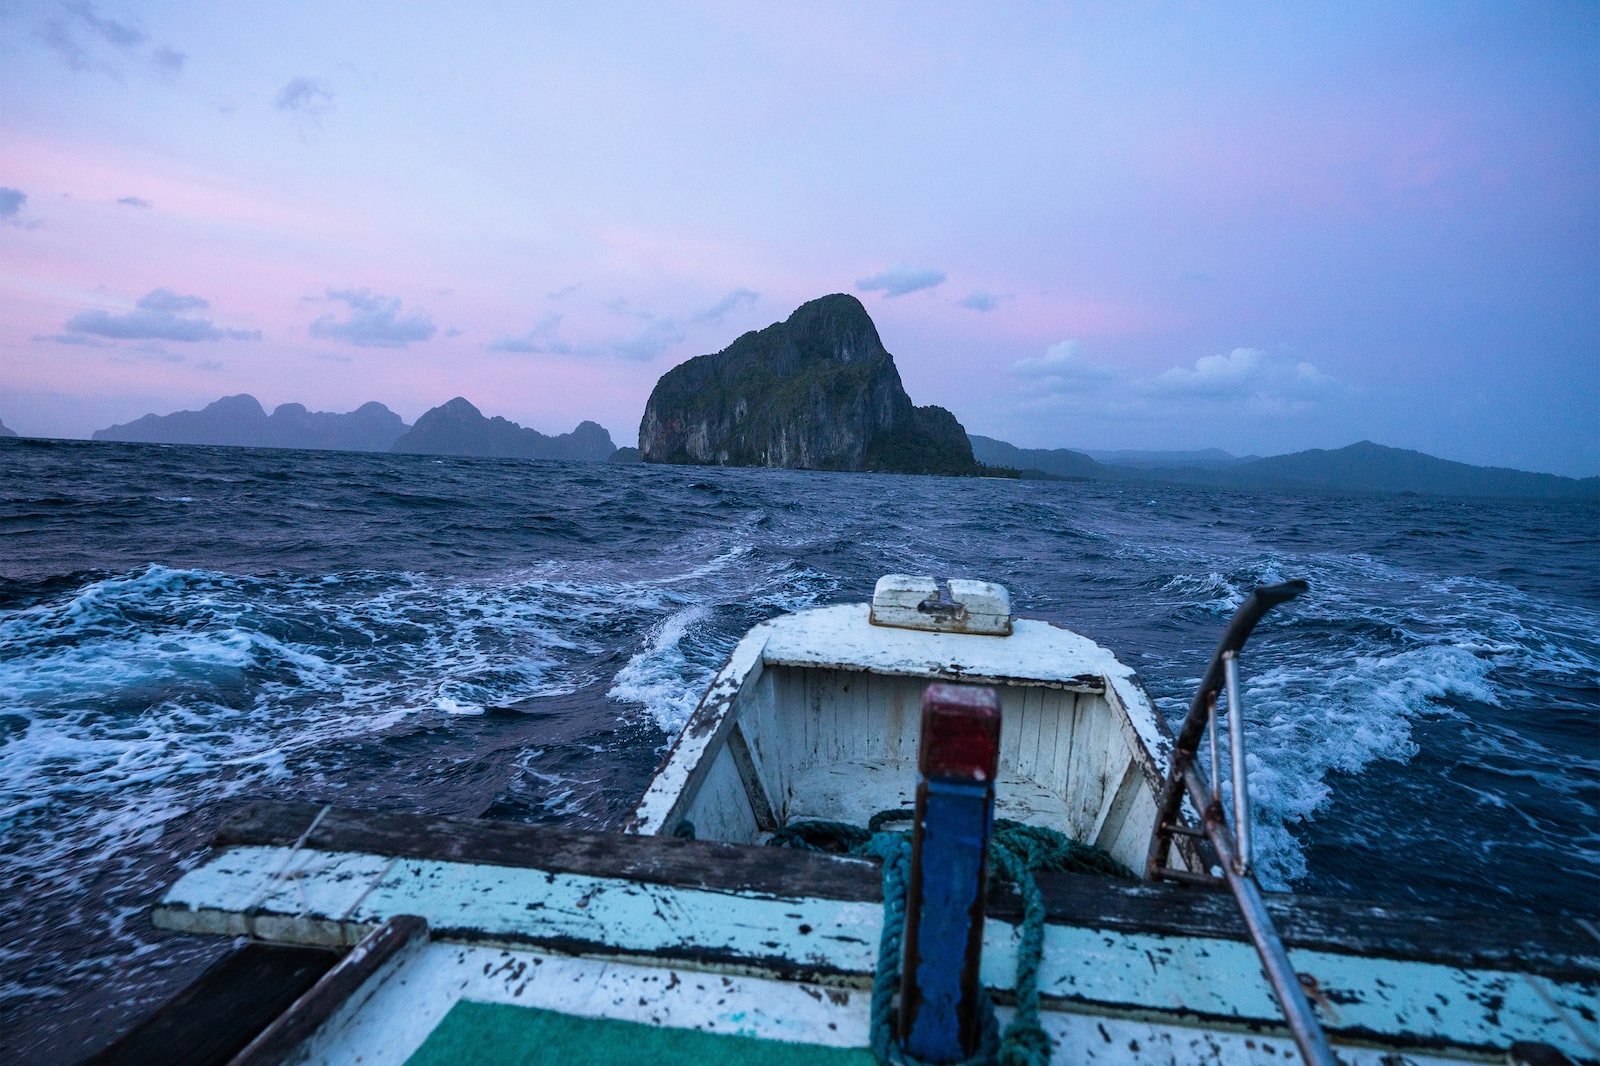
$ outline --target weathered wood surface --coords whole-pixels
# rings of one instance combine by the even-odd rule
[[[213,841],[217,845],[301,846],[307,849],[516,867],[624,879],[650,884],[751,892],[784,897],[813,896],[836,899],[882,901],[878,861],[861,858],[838,858],[791,850],[490,821],[330,809],[308,835],[307,831],[323,809],[313,804],[254,803],[224,824]]]
[[[881,902],[880,868],[876,860],[779,849],[498,822],[330,809],[308,834],[321,809],[314,805],[259,802],[224,824],[216,838],[217,845],[302,846],[307,849],[515,867],[728,892],[748,892],[783,898],[817,897],[845,901]],[[1354,955],[1378,955],[1458,966],[1534,971],[1556,979],[1600,981],[1600,941],[1572,919],[1495,912],[1461,911],[1270,893],[1267,906],[1287,946]],[[1044,874],[1038,878],[1052,923],[1124,932],[1247,940],[1245,929],[1230,895],[1160,883],[1128,882],[1069,874]],[[992,888],[987,909],[990,917],[1013,923],[1021,918],[1020,900],[1008,885]]]
[[[270,846],[231,846],[178,881],[151,916],[159,927],[195,933],[250,935],[285,943],[355,944],[375,925],[397,915],[423,915],[440,941],[653,961],[655,965],[865,987],[874,969],[884,908],[877,902],[774,896],[727,888],[696,888],[542,869]],[[1512,1040],[1540,1040],[1574,1051],[1600,1042],[1593,1023],[1600,980],[1555,980],[1529,968],[1467,968],[1403,958],[1393,951],[1375,957],[1291,946],[1290,963],[1307,978],[1328,1030],[1391,1048],[1444,1047],[1493,1052]],[[1049,1009],[1090,1014],[1155,1012],[1178,1026],[1276,1028],[1282,1019],[1252,945],[1244,939],[1114,930],[1090,923],[1048,922],[1037,987]],[[981,982],[1003,999],[1015,985],[1019,927],[992,917],[985,922]]]
[[[224,1066],[256,1036],[339,961],[337,952],[324,948],[295,947],[252,943],[224,957],[132,1031],[80,1066]]]
[[[359,1010],[336,1018],[300,1049],[305,1063],[361,1062],[366,1066],[402,1066],[453,1007],[460,1002],[564,1011],[576,1015],[843,1048],[865,1048],[870,1038],[867,989],[768,979],[745,973],[716,974],[666,965],[638,965],[624,960],[568,957],[532,950],[436,942],[411,957]],[[1055,1045],[1054,1062],[1093,1066],[1281,1066],[1296,1059],[1288,1038],[1259,1028],[1204,1029],[1152,1019],[1046,1010],[1040,1021]],[[1461,1066],[1461,1057],[1407,1048],[1402,1056],[1385,1047],[1340,1045],[1340,1061],[1347,1066]],[[1011,1010],[1003,1005],[996,1010],[1002,1026],[1011,1019]]]
[[[285,1061],[330,1018],[347,1005],[358,1006],[351,1000],[363,992],[369,996],[376,986],[365,987],[404,950],[419,942],[426,942],[428,923],[414,916],[401,915],[389,919],[375,929],[258,1035],[230,1062],[229,1066],[274,1066]]]

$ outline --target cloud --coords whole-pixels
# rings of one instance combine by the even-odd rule
[[[118,354],[111,357],[111,361],[116,363],[157,362],[173,364],[186,362],[186,358],[181,354],[170,352],[156,344],[146,344],[123,350]]]
[[[279,110],[299,112],[314,118],[320,117],[332,109],[334,101],[333,94],[326,84],[316,79],[302,76],[291,79],[278,94],[275,105]]]
[[[984,313],[992,312],[998,308],[1003,298],[980,290],[976,290],[960,301],[960,306]]]
[[[1041,356],[1022,359],[1012,365],[1011,370],[1013,374],[1030,382],[1029,388],[1035,392],[1054,393],[1078,392],[1102,386],[1116,378],[1118,374],[1113,368],[1086,360],[1077,341],[1068,340],[1053,345]]]
[[[487,346],[490,351],[581,356],[613,355],[627,360],[645,362],[653,360],[686,338],[685,325],[714,324],[739,308],[759,302],[760,294],[740,286],[710,305],[686,317],[668,316],[633,307],[627,298],[619,296],[602,302],[600,306],[623,319],[636,321],[639,325],[631,335],[582,344],[575,344],[563,339],[558,332],[564,316],[553,312],[543,316],[527,333],[502,337]],[[550,296],[556,298],[573,290],[574,286]]]
[[[562,299],[576,292],[581,287],[581,283],[573,283],[557,290],[546,293],[547,299],[556,300]]]
[[[344,302],[350,309],[349,318],[339,322],[332,313],[321,317],[310,325],[308,331],[311,336],[340,341],[362,347],[405,348],[413,341],[426,341],[434,336],[436,328],[427,314],[414,314],[405,318],[400,317],[401,302],[399,298],[374,294],[367,288],[356,290],[327,290],[327,300]]]
[[[52,342],[65,345],[71,345],[100,348],[115,347],[111,343],[83,334],[69,334],[41,335],[35,335],[31,339],[36,342]]]
[[[883,291],[886,297],[895,297],[921,290],[935,287],[947,280],[944,272],[928,269],[914,269],[898,263],[875,274],[857,281],[857,288],[863,291]]]
[[[135,26],[98,15],[89,0],[69,0],[60,6],[76,19],[77,24],[105,42],[116,47],[125,48],[136,46],[145,40],[145,34]]]
[[[673,345],[683,340],[685,335],[674,320],[659,317],[649,322],[633,337],[612,344],[612,350],[623,358],[639,361],[651,361]]]
[[[27,195],[18,189],[7,187],[0,187],[0,219],[13,224],[21,224],[17,216],[27,199]]]
[[[58,12],[43,20],[36,28],[36,35],[69,68],[75,71],[99,70],[113,76],[119,75],[119,57],[134,57],[148,42],[148,35],[135,24],[100,14],[89,0],[67,0],[60,4]],[[188,58],[184,53],[164,45],[151,47],[147,57],[158,70],[174,73],[180,70]]]
[[[1020,380],[1027,405],[1085,411],[1143,421],[1245,414],[1266,418],[1298,414],[1349,395],[1352,389],[1309,363],[1259,349],[1237,348],[1226,354],[1201,357],[1191,367],[1173,367],[1153,376],[1137,377],[1086,359],[1076,341],[1064,341],[1049,348],[1042,356],[1020,360],[1012,365],[1011,373]]]
[[[141,208],[149,208],[152,206],[150,202],[142,198],[135,196],[128,196],[116,200],[118,204]]]
[[[166,47],[157,47],[152,51],[151,56],[152,61],[158,68],[176,73],[182,69],[188,58],[185,53]]]
[[[115,315],[100,309],[88,310],[73,316],[63,326],[69,333],[51,338],[59,343],[78,344],[95,344],[89,337],[101,337],[116,340],[161,340],[187,342],[227,339],[242,340],[260,340],[260,330],[219,329],[210,319],[182,317],[182,312],[206,309],[210,304],[199,296],[181,295],[164,288],[156,288],[136,302],[136,310],[122,315]]]
[[[1343,385],[1308,362],[1296,361],[1291,357],[1250,348],[1237,348],[1226,354],[1206,356],[1196,361],[1192,368],[1174,367],[1140,385],[1141,389],[1157,396],[1241,404],[1260,413],[1289,413],[1305,409],[1318,401],[1346,391]]]
[[[190,295],[179,295],[163,287],[159,287],[141,298],[136,305],[140,309],[158,312],[178,312],[204,309],[209,306],[209,302],[201,297]]]
[[[741,287],[730,292],[715,304],[708,308],[693,315],[690,320],[693,323],[714,323],[719,321],[730,312],[744,305],[759,302],[760,294],[750,289]]]
[[[573,354],[572,346],[557,339],[557,330],[562,320],[562,315],[552,313],[545,316],[527,333],[520,336],[506,337],[489,344],[489,350],[520,353]]]

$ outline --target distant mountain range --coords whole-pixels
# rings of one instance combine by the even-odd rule
[[[1027,449],[977,434],[967,434],[974,459],[988,466],[1016,469],[1025,478],[1084,480],[1158,481],[1253,490],[1394,493],[1485,497],[1600,500],[1600,477],[1575,478],[1468,464],[1364,441],[1334,450],[1315,449],[1271,457],[1238,457],[1217,449],[1193,451],[1082,451],[1067,449]],[[253,397],[243,394],[222,398],[202,410],[153,415],[95,432],[94,440],[397,452],[425,454],[622,462],[637,462],[636,448],[616,448],[608,432],[594,422],[584,421],[571,432],[550,437],[499,417],[488,418],[461,396],[423,414],[412,427],[382,404],[373,402],[347,413],[309,412],[302,404],[282,404],[269,415]],[[0,422],[0,438],[18,436]]]
[[[1221,451],[1101,453],[1128,457],[1121,463],[1100,462],[1086,453],[1064,449],[1022,449],[998,440],[969,434],[976,459],[989,465],[1014,467],[1027,475],[1090,480],[1150,480],[1247,489],[1356,492],[1560,499],[1600,499],[1600,476],[1579,479],[1493,467],[1481,467],[1364,441],[1336,450],[1315,449],[1267,458],[1238,458]]]
[[[311,412],[298,403],[281,404],[269,416],[253,396],[243,394],[221,398],[199,411],[181,411],[166,415],[149,414],[135,421],[94,432],[93,440],[175,444],[196,444],[359,451],[403,452],[447,455],[603,461],[618,452],[607,431],[593,422],[583,421],[573,432],[552,437],[501,418],[486,418],[470,402],[458,397],[423,414],[412,427],[381,403],[370,402],[349,413]]]
[[[269,416],[253,396],[242,394],[218,399],[200,411],[181,411],[166,415],[149,414],[132,422],[94,432],[93,440],[177,444],[197,444],[363,451],[386,451],[409,427],[382,403],[370,402],[350,413],[309,412],[301,403],[280,404]]]
[[[1084,449],[1083,453],[1103,464],[1146,469],[1189,467],[1216,469],[1233,466],[1260,458],[1254,455],[1239,457],[1217,448],[1189,451],[1144,451],[1128,450],[1108,451]]]
[[[486,418],[472,403],[457,396],[445,404],[425,412],[409,430],[392,444],[390,451],[435,455],[464,455],[511,458],[607,461],[617,450],[607,430],[592,421],[582,421],[571,433],[548,436],[500,417]]]

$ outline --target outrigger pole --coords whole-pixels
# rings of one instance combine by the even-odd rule
[[[1269,610],[1307,591],[1307,583],[1297,580],[1255,588],[1234,614],[1196,692],[1177,739],[1163,792],[1146,864],[1146,877],[1205,884],[1226,883],[1234,895],[1292,1034],[1307,1066],[1339,1066],[1267,912],[1252,866],[1242,707],[1237,658],[1253,628]],[[1173,834],[1208,838],[1216,851],[1223,877],[1219,879],[1206,872],[1178,870],[1167,865]],[[1235,827],[1230,831],[1221,798],[1216,715],[1217,696],[1225,687],[1227,692]],[[1197,761],[1198,744],[1209,731],[1213,779],[1208,782]],[[1201,818],[1202,828],[1191,827],[1181,820],[1181,804],[1186,793]]]

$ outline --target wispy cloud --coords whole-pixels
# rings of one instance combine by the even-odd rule
[[[201,297],[190,295],[181,295],[162,287],[151,291],[138,301],[137,306],[144,310],[160,312],[179,312],[204,309],[209,306],[209,302]]]
[[[350,310],[348,317],[341,321],[332,314],[322,315],[307,328],[312,337],[340,341],[362,347],[404,348],[414,341],[424,341],[433,337],[437,330],[430,317],[423,312],[401,318],[401,302],[399,298],[375,294],[369,289],[328,290],[326,300],[346,303]]]
[[[736,310],[760,301],[759,292],[740,286],[708,306],[684,316],[665,315],[634,307],[627,298],[619,296],[602,302],[600,306],[612,314],[636,324],[629,335],[580,344],[564,339],[559,331],[564,316],[552,312],[543,317],[526,333],[503,337],[488,345],[489,350],[522,353],[582,356],[586,357],[611,355],[632,361],[646,362],[656,359],[686,338],[686,327],[718,323]],[[553,298],[568,294],[576,286],[549,295]]]
[[[521,335],[504,337],[488,345],[490,350],[518,353],[565,354],[574,354],[572,346],[560,340],[557,334],[562,318],[559,314],[551,313],[542,318],[530,331]]]
[[[742,306],[758,302],[760,298],[759,293],[747,288],[740,287],[730,292],[715,304],[691,316],[691,323],[712,323],[720,321],[725,315]]]
[[[667,318],[657,318],[649,322],[632,337],[612,343],[611,348],[616,354],[626,359],[638,361],[651,361],[685,338],[685,334],[674,320]]]
[[[158,70],[174,73],[182,69],[187,57],[184,53],[165,45],[156,45],[146,50],[148,35],[135,23],[100,14],[90,0],[65,0],[54,13],[36,25],[36,36],[69,68],[75,71],[97,70],[116,77],[120,72],[121,60],[144,54]]]
[[[34,335],[31,339],[36,342],[51,342],[64,345],[69,345],[100,348],[114,347],[113,343],[84,334],[62,333],[64,334]]]
[[[151,54],[152,62],[160,69],[175,73],[181,70],[187,61],[187,54],[168,47],[156,47]]]
[[[260,340],[260,330],[219,329],[209,318],[184,317],[185,312],[205,310],[209,302],[198,296],[179,294],[165,288],[157,288],[138,300],[133,311],[123,314],[114,314],[101,309],[88,310],[73,316],[63,325],[67,333],[50,338],[61,344],[97,344],[90,338],[105,338],[113,340],[162,340],[188,343],[213,340]]]
[[[1020,360],[1010,367],[1029,403],[1043,407],[1090,410],[1146,419],[1246,414],[1267,419],[1301,413],[1350,395],[1351,388],[1307,362],[1259,349],[1238,348],[1224,354],[1201,357],[1190,366],[1173,367],[1152,376],[1136,376],[1087,359],[1075,340],[1052,345],[1042,356]]]
[[[23,224],[19,217],[22,208],[27,200],[27,195],[20,190],[8,187],[0,187],[0,221],[19,226]]]
[[[959,305],[965,308],[985,313],[991,312],[997,309],[1005,297],[1000,296],[980,290],[976,290],[960,301]]]
[[[149,208],[152,206],[149,201],[137,196],[129,196],[120,198],[116,201],[118,204],[140,208]]]
[[[857,281],[857,288],[863,291],[882,291],[886,297],[895,297],[938,286],[946,280],[945,272],[929,269],[917,269],[898,263],[875,274]]]
[[[334,107],[334,98],[331,90],[323,81],[305,76],[292,78],[280,91],[275,100],[276,109],[299,113],[318,119]]]

